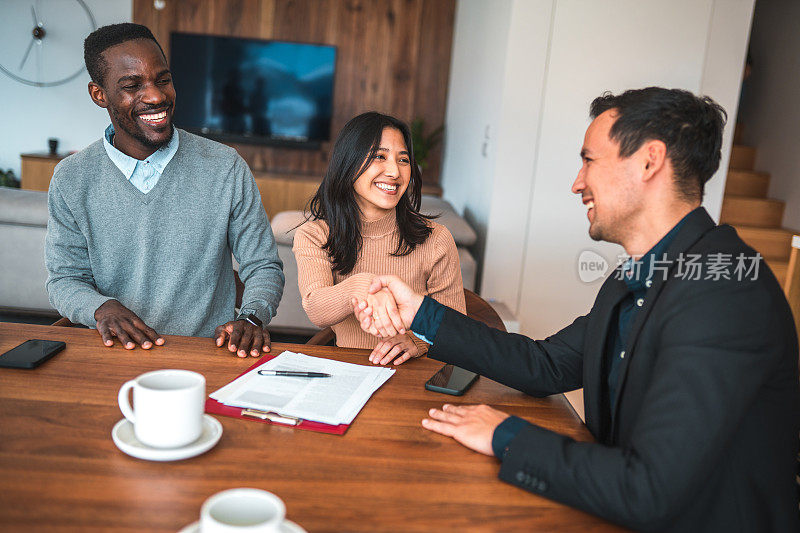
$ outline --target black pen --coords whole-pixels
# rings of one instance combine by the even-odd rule
[[[264,376],[275,376],[294,377],[317,378],[322,378],[331,377],[331,375],[326,373],[313,372],[297,371],[266,370],[259,370],[257,374]]]

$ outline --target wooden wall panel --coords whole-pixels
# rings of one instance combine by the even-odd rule
[[[270,39],[274,38],[274,24],[275,18],[276,2],[281,0],[261,0],[260,5],[260,18],[259,22],[260,26],[260,36],[264,39]]]
[[[407,121],[420,117],[432,128],[444,123],[455,7],[455,0],[168,0],[163,10],[155,10],[152,0],[133,0],[133,21],[149,26],[169,57],[169,34],[178,31],[337,45],[337,70],[334,92],[334,112],[331,136],[335,136],[344,123],[357,114],[369,110],[385,112]],[[324,143],[319,150],[289,149],[240,144],[233,144],[255,172],[321,177],[326,167],[331,143]],[[426,185],[437,185],[441,151],[437,150],[431,157],[425,177]]]
[[[334,0],[275,0],[274,31],[273,38],[284,40],[331,44],[336,40],[336,24],[337,16],[342,7],[342,2]],[[353,2],[344,2],[348,5]]]
[[[319,186],[319,181],[308,180],[287,175],[280,175],[272,178],[270,174],[256,174],[255,181],[260,193],[263,205],[269,219],[273,218],[279,212],[290,210],[303,210],[306,204],[316,192]]]
[[[445,123],[447,95],[455,13],[455,2],[432,0],[424,0],[420,27],[419,60],[416,71],[421,74],[414,77],[415,84],[413,116],[425,119],[427,133]],[[438,185],[442,158],[442,144],[429,154],[428,166],[425,171],[424,181],[431,182],[427,179],[430,175]]]
[[[247,38],[262,38],[260,21],[261,13],[261,6],[258,0],[212,0],[209,4],[210,16],[208,33],[223,35],[234,35]]]

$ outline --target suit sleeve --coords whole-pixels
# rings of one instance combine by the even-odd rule
[[[667,310],[658,321],[662,338],[650,384],[631,435],[625,447],[612,447],[594,443],[582,443],[534,425],[525,426],[510,443],[499,474],[501,479],[547,497],[584,510],[637,530],[659,530],[667,526],[694,495],[724,455],[723,451],[755,397],[788,349],[786,331],[790,328],[782,308],[768,290],[753,290],[752,284],[718,282],[694,282],[673,293],[668,301],[660,302]]]
[[[86,238],[80,228],[71,209],[59,189],[58,168],[48,192],[48,204],[49,214],[45,244],[45,263],[48,273],[46,287],[50,302],[59,313],[74,323],[95,327],[94,311],[112,297],[101,295],[96,288],[91,266]]]
[[[444,226],[436,224],[432,236],[435,261],[432,266],[430,275],[426,283],[427,295],[441,304],[466,315],[466,307],[463,283],[460,264],[457,248],[453,238],[449,231]],[[419,349],[420,356],[426,354],[429,349],[429,344],[411,333],[406,333]]]
[[[252,174],[244,161],[237,156],[232,169],[234,182],[237,189],[229,220],[228,239],[233,255],[240,264],[239,275],[245,286],[242,301],[242,308],[254,309],[265,326],[275,316],[283,291],[285,279],[283,272],[283,265],[278,255],[277,246]]]
[[[500,331],[447,308],[432,345],[428,353],[429,357],[467,369],[533,396],[540,397],[576,389],[582,387],[583,357],[583,345],[588,316],[579,317],[569,326],[545,340],[536,341],[522,335]]]

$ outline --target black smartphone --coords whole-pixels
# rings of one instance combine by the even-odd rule
[[[34,339],[25,342],[0,355],[0,367],[33,369],[40,365],[61,351],[66,347],[65,343],[61,341],[44,340]]]
[[[426,382],[425,387],[428,390],[458,396],[463,395],[468,388],[477,380],[478,374],[472,372],[449,364],[443,367],[438,371]]]

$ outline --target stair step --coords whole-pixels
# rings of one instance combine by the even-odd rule
[[[761,198],[766,198],[769,186],[770,178],[769,173],[746,170],[734,169],[732,168],[728,171],[725,188],[725,195],[746,196]]]
[[[738,226],[735,228],[741,239],[767,259],[782,261],[788,261],[791,251],[791,243],[794,233],[788,230],[781,228],[765,228],[742,226]]]
[[[723,200],[720,222],[737,226],[748,226],[780,228],[785,206],[785,202],[771,199],[726,195]]]
[[[785,284],[785,282],[788,270],[788,261],[766,260],[766,263],[772,271],[779,283],[782,288]]]
[[[733,169],[750,170],[754,169],[756,153],[756,149],[757,148],[743,145],[733,144],[731,154],[729,165],[729,168]]]

